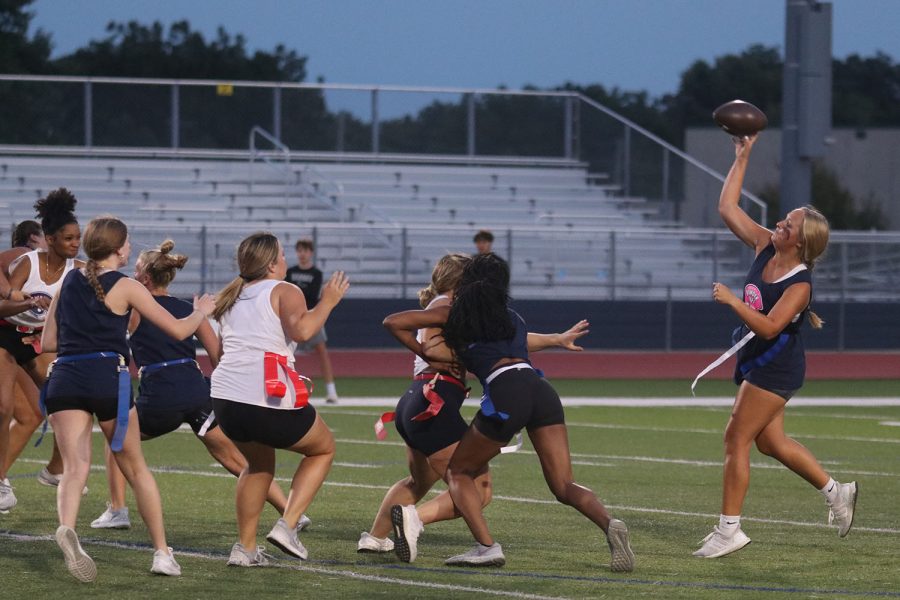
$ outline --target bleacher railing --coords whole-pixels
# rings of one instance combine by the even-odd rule
[[[316,153],[339,154],[346,160],[399,160],[473,164],[488,161],[503,164],[569,165],[585,161],[592,172],[604,173],[623,198],[639,197],[655,204],[661,216],[677,220],[686,194],[709,194],[719,186],[724,176],[616,112],[576,92],[497,89],[252,81],[228,81],[64,76],[0,75],[0,94],[5,104],[0,121],[0,143],[33,152],[53,152],[62,146],[75,153],[104,154],[104,149],[143,149],[157,156],[217,156],[234,156],[247,151],[245,132],[260,125],[269,135],[308,159]],[[762,222],[767,222],[766,204],[746,189],[742,194],[747,207]],[[396,125],[411,116],[423,124],[413,137]],[[442,128],[427,125],[436,106],[443,106]],[[33,121],[42,125],[21,129],[10,125],[14,118],[16,123]],[[452,115],[457,125],[446,130],[446,114]],[[700,183],[690,179],[687,174],[700,175]]]

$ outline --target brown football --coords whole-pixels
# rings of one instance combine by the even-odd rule
[[[713,113],[714,122],[730,135],[740,137],[749,136],[757,133],[767,126],[767,118],[761,110],[752,104],[741,100],[733,100],[718,107]]]

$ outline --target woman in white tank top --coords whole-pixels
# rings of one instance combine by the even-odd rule
[[[25,396],[27,407],[16,402],[15,383],[18,374],[24,370],[38,388],[44,385],[48,365],[56,358],[55,353],[42,353],[37,341],[52,299],[57,293],[65,277],[73,268],[82,266],[84,262],[75,260],[80,248],[81,232],[73,211],[77,200],[68,190],[61,188],[53,191],[35,204],[47,244],[47,250],[33,250],[22,255],[11,263],[9,269],[9,299],[0,303],[0,405],[7,409],[1,413],[18,415],[11,428],[9,416],[0,420],[0,510],[7,510],[15,506],[16,500],[6,480],[6,472],[22,451],[42,419],[33,393]],[[54,455],[49,465],[42,470],[39,480],[46,485],[57,485],[62,469],[62,461],[54,445]]]
[[[235,566],[258,566],[267,562],[256,542],[258,522],[268,489],[274,477],[276,447],[305,455],[297,469],[284,513],[266,537],[272,543],[291,556],[306,560],[307,551],[297,538],[296,525],[328,475],[334,454],[334,440],[331,432],[308,401],[308,390],[301,376],[295,371],[294,351],[297,342],[308,340],[321,328],[350,285],[343,272],[336,272],[323,287],[321,299],[314,309],[307,310],[303,294],[297,287],[284,281],[287,267],[282,246],[273,234],[259,232],[246,237],[238,247],[237,262],[241,274],[218,295],[214,316],[219,322],[223,353],[212,375],[211,396],[216,417],[222,429],[235,443],[250,465],[240,475],[236,495],[239,541],[233,546],[228,564]]]

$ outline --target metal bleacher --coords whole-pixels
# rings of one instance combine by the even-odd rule
[[[128,222],[134,249],[153,247],[168,236],[176,241],[176,249],[192,257],[172,289],[180,295],[217,290],[235,275],[234,248],[250,231],[269,230],[279,236],[293,262],[292,244],[301,236],[316,239],[318,264],[324,271],[344,270],[352,275],[351,297],[410,297],[428,280],[433,263],[447,251],[472,251],[471,237],[478,228],[492,229],[496,237],[494,250],[510,261],[515,298],[596,299],[705,298],[711,280],[738,287],[749,259],[746,249],[723,229],[689,229],[658,217],[652,205],[637,198],[628,198],[577,162],[521,165],[491,164],[358,162],[296,159],[278,167],[250,162],[245,152],[228,156],[125,158],[112,153],[88,156],[40,156],[5,153],[0,148],[0,210],[9,224],[34,217],[33,202],[57,186],[68,186],[80,200],[76,211],[82,224],[98,214],[115,214]],[[897,236],[835,232],[829,252],[817,271],[819,296],[881,298],[897,285]]]
[[[83,222],[98,214],[115,214],[129,223],[135,248],[152,247],[167,236],[176,240],[177,248],[194,258],[177,281],[178,292],[217,288],[234,276],[233,251],[238,241],[251,230],[268,229],[279,235],[288,249],[298,237],[316,235],[318,264],[325,270],[345,270],[355,275],[354,294],[396,296],[398,285],[418,286],[427,279],[434,261],[446,251],[471,251],[471,235],[479,228],[493,229],[498,238],[495,249],[502,255],[511,250],[509,237],[515,236],[513,266],[516,281],[542,295],[547,287],[564,281],[575,286],[601,284],[609,277],[610,248],[599,228],[646,229],[654,212],[638,200],[618,198],[615,187],[600,183],[578,163],[548,166],[363,164],[294,162],[275,168],[246,160],[156,159],[149,158],[0,156],[0,207],[12,222],[34,217],[33,201],[60,185],[70,188],[80,200],[76,211]],[[622,260],[618,282],[645,284],[653,267],[641,266],[634,257]],[[670,256],[676,243],[662,254]]]

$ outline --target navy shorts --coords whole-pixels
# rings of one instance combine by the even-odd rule
[[[159,408],[159,403],[145,403],[143,398],[138,398],[137,409],[141,433],[144,437],[153,438],[161,436],[176,430],[181,424],[185,423],[189,425],[197,435],[212,411],[212,403],[208,399],[206,405],[183,409]],[[209,429],[216,427],[218,422],[214,419]]]
[[[116,419],[117,415],[118,399],[115,397],[97,398],[85,396],[58,396],[51,398],[47,398],[45,402],[47,413],[48,415],[65,410],[79,410],[96,415],[98,421],[103,422]],[[134,406],[133,399],[129,401],[129,408]]]
[[[294,445],[306,435],[315,423],[317,412],[311,404],[302,409],[276,409],[216,398],[211,399],[217,420],[224,433],[235,442],[254,442],[281,449],[288,448]]]
[[[459,413],[467,392],[456,383],[440,380],[436,383],[435,390],[444,401],[444,405],[438,414],[429,419],[414,422],[412,418],[426,409],[429,404],[422,391],[428,381],[423,379],[412,381],[407,391],[400,399],[396,408],[395,427],[408,446],[429,456],[459,441],[469,426]]]
[[[550,425],[565,424],[564,414],[559,396],[549,382],[532,369],[511,369],[498,375],[488,386],[490,396],[496,410],[505,413],[510,417],[506,420],[486,416],[479,410],[472,423],[480,433],[493,440],[505,444],[523,428],[531,430]]]

